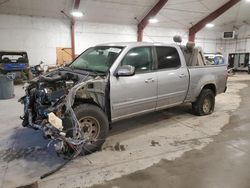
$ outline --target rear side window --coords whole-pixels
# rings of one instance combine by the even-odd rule
[[[177,50],[175,49],[177,48],[169,47],[156,47],[157,56],[158,62],[158,69],[159,69],[177,68],[181,66],[180,58]]]
[[[130,65],[135,67],[135,69],[136,73],[147,72],[151,70],[152,70],[152,66],[153,60],[152,58],[151,47],[139,47],[132,49],[127,53],[122,62],[121,65]]]

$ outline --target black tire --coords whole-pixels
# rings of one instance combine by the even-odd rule
[[[96,133],[96,135],[94,139],[95,140],[85,144],[82,151],[83,154],[89,154],[93,152],[97,151],[101,149],[101,147],[105,141],[108,134],[109,128],[109,123],[106,115],[103,111],[102,109],[97,106],[90,104],[82,104],[74,108],[75,114],[81,125],[85,126],[86,125],[83,125],[87,123],[87,127],[91,126],[91,131],[93,127],[99,127],[98,133]],[[94,122],[92,122],[88,123],[87,119],[89,119]],[[81,133],[87,133],[83,131],[85,127],[81,127],[83,132]],[[82,122],[81,124],[81,120],[85,120]],[[94,128],[94,131],[98,129]],[[91,133],[89,134],[92,134],[92,130]]]
[[[200,94],[196,101],[193,103],[192,104],[192,108],[195,114],[196,115],[201,116],[208,115],[212,113],[213,113],[215,105],[215,96],[214,92],[210,89],[203,89]]]

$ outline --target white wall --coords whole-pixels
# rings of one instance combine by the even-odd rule
[[[237,38],[232,40],[226,40],[219,38],[216,43],[219,49],[220,48],[222,53],[227,61],[228,61],[228,55],[231,53],[250,53],[250,26],[248,25],[242,25],[236,33],[237,34]]]
[[[38,64],[42,60],[49,64],[55,64],[56,60],[56,47],[70,47],[70,30],[68,25],[68,21],[64,20],[54,19],[23,16],[0,15],[0,50],[20,50],[27,51],[30,60],[30,64]]]
[[[173,36],[178,35],[182,36],[183,40],[182,44],[186,44],[188,40],[188,30],[180,29],[173,29],[154,27],[147,27],[144,32],[144,40],[150,42],[156,42],[173,43]],[[218,51],[216,44],[216,37],[217,39],[220,33],[219,31],[212,31],[204,30],[196,34],[196,46],[199,46],[203,48],[204,52],[209,53],[214,53]]]
[[[42,60],[49,64],[56,64],[56,47],[71,47],[70,25],[69,21],[62,19],[56,19],[24,16],[4,15],[0,15],[0,50],[20,50],[27,51],[30,59],[30,64],[38,64]],[[137,38],[136,33],[136,26],[132,25],[120,25],[108,24],[94,23],[76,22],[76,29],[75,39],[76,49],[76,54],[79,54],[87,48],[94,45],[102,43],[111,42],[132,41],[136,41]]]
[[[137,40],[137,35],[136,26],[134,25],[119,25],[111,24],[95,23],[81,22],[77,22],[76,25],[76,39],[75,37],[76,45],[76,54],[79,54],[87,48],[94,45],[103,43],[122,42],[132,42]]]
[[[102,43],[111,42],[109,43],[116,42],[129,42],[137,40],[137,27],[134,25],[124,25],[96,23],[78,22],[76,26],[76,53],[78,54],[90,46]],[[188,37],[188,31],[181,29],[171,29],[156,27],[147,27],[144,32],[143,41],[150,42],[156,42],[173,43],[173,36],[178,35],[182,36],[183,40],[183,44],[186,44]],[[196,41],[197,45],[203,47],[206,52],[215,53],[216,51],[216,37],[219,35],[215,32],[204,31],[197,34],[197,38]]]
[[[5,15],[0,15],[0,50],[22,50],[27,51],[30,59],[30,64],[37,64],[42,60],[49,64],[56,64],[56,47],[71,47],[70,26],[69,20],[61,19],[57,19],[37,17]],[[134,25],[122,25],[98,23],[90,23],[82,21],[77,21],[76,26],[75,40],[76,48],[76,54],[79,54],[87,48],[97,44],[104,43],[136,41],[137,39],[137,27]],[[153,42],[158,42],[173,43],[173,36],[177,34],[183,36],[183,44],[187,43],[188,35],[188,31],[181,29],[171,29],[155,27],[150,27],[150,26],[145,29],[144,36],[144,41]],[[198,33],[196,39],[197,45],[203,47],[204,51],[212,53],[217,52],[220,45],[217,44],[218,32],[204,30],[204,31]]]

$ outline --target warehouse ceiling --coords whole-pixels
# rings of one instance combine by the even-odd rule
[[[156,4],[157,0],[125,0],[127,1],[119,0],[81,0],[79,9],[84,12],[85,16],[80,20],[94,22],[115,23],[122,24],[135,24],[144,17],[152,6]],[[155,24],[155,26],[165,27],[182,28],[186,29],[208,15],[215,10],[227,2],[229,0],[169,0],[167,3],[157,16],[159,23]],[[32,16],[40,16],[58,18],[65,17],[61,12],[63,9],[68,15],[73,7],[73,0],[0,0],[0,13],[5,14],[25,15]],[[238,27],[244,24],[250,23],[250,3],[245,2],[247,0],[243,0],[213,22],[218,26],[227,26],[229,25]],[[134,20],[136,16],[138,20]]]

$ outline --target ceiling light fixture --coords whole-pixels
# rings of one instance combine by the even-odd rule
[[[211,28],[215,26],[214,24],[210,23],[206,24],[207,29],[208,28]]]
[[[79,18],[83,16],[83,13],[82,12],[77,10],[73,10],[71,13],[72,16],[75,17]]]
[[[149,21],[149,23],[158,23],[160,21],[158,19],[154,18],[150,18]]]

